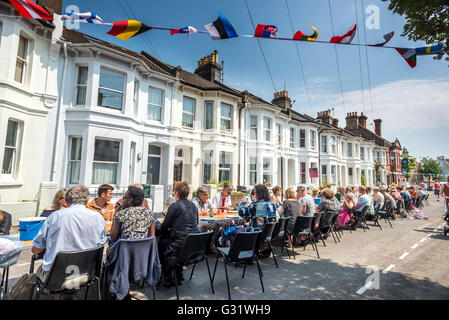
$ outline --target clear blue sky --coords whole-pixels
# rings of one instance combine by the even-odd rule
[[[374,117],[383,119],[383,136],[391,141],[398,137],[403,145],[416,157],[445,155],[449,156],[449,141],[446,137],[449,133],[449,70],[447,62],[434,60],[431,55],[418,57],[418,65],[413,70],[394,49],[368,48],[369,69],[371,86],[371,100],[370,95],[366,52],[364,47],[353,46],[337,46],[344,98],[344,105],[341,96],[334,45],[299,42],[298,47],[311,100],[309,105],[294,42],[264,39],[260,39],[278,92],[286,87],[294,102],[294,110],[314,116],[317,111],[334,108],[335,117],[340,118],[340,127],[345,125],[345,112],[362,111],[367,114],[369,124]],[[209,35],[193,34],[187,39],[185,35],[170,36],[168,31],[151,30],[146,33],[150,43],[141,35],[124,41],[106,34],[110,26],[81,24],[81,31],[135,51],[145,50],[171,65],[180,65],[183,69],[193,72],[199,59],[216,49],[219,53],[219,61],[224,60],[224,83],[241,90],[247,90],[269,101],[273,98],[274,88],[266,68],[256,39],[242,37],[224,40],[212,40]],[[219,1],[215,0],[171,1],[118,0],[76,1],[64,1],[64,7],[76,3],[82,12],[93,11],[107,22],[131,19],[136,19],[150,26],[173,27],[180,28],[189,25],[204,31],[204,25],[215,20],[220,12],[227,17],[239,35],[254,33],[244,0]],[[358,18],[355,9],[355,0],[331,0],[335,34],[342,35],[358,20],[358,32],[352,43],[364,43],[365,31],[367,43],[380,43],[384,34],[395,30],[395,35],[388,45],[402,47],[414,47],[425,46],[425,42],[413,42],[401,36],[405,19],[388,11],[388,2],[369,0],[357,0]],[[313,32],[307,25],[314,25],[319,31],[318,40],[328,41],[333,34],[329,11],[328,0],[288,0],[295,31],[300,30],[308,34]],[[278,27],[278,37],[292,37],[292,33],[285,0],[247,0],[254,23],[271,24]],[[366,8],[371,4],[380,8],[380,29],[365,29]]]

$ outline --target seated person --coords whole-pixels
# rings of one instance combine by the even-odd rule
[[[53,213],[54,212],[63,208],[67,208],[67,204],[65,200],[65,195],[68,189],[64,188],[58,190],[55,195],[52,202],[52,206],[46,207],[41,214],[40,217],[47,217]]]
[[[318,188],[313,188],[312,191],[312,195],[310,195],[314,198],[312,199],[317,199],[321,198],[319,196],[320,189]]]
[[[11,214],[8,213],[8,212],[1,210],[0,211],[0,236],[5,235],[10,235],[10,230],[12,223]]]
[[[250,204],[246,202],[240,202],[238,209],[238,214],[243,218],[251,220],[249,226],[254,229],[261,229],[266,222],[276,220],[276,209],[274,203],[271,201],[270,196],[268,189],[265,185],[259,184],[254,187],[256,199],[256,201]]]
[[[69,189],[65,195],[65,199],[69,207],[58,210],[53,213],[46,219],[37,235],[33,241],[32,254],[37,255],[45,251],[43,258],[43,263],[37,271],[37,276],[43,283],[46,278],[57,253],[61,251],[77,251],[97,248],[106,242],[106,226],[103,217],[97,212],[90,210],[85,207],[89,199],[89,190],[83,186],[76,186]],[[64,273],[64,270],[59,271]]]
[[[126,208],[124,205],[124,197],[121,197],[115,204],[115,213],[116,213]],[[147,199],[144,198],[144,200],[141,206],[147,209],[149,209],[149,205]],[[134,184],[133,187],[135,187],[139,188],[143,190],[143,186],[140,184]]]
[[[360,195],[354,208],[353,207],[353,212],[354,216],[351,219],[351,229],[354,230],[356,229],[360,222],[360,217],[362,212],[365,207],[370,205],[371,201],[369,197],[366,193],[366,188],[363,186],[359,186],[358,191]],[[379,191],[377,187],[373,189]]]
[[[340,187],[336,193],[335,192],[335,196],[339,202],[343,202],[344,200],[345,191],[346,191],[344,187]]]
[[[366,214],[367,220],[372,220],[375,214],[375,211],[373,197],[373,189],[370,187],[366,187],[366,193],[369,197],[370,199],[370,203],[369,208]]]
[[[256,201],[255,192],[254,188],[253,188],[250,194],[246,196],[246,200],[241,200],[244,201],[249,201],[247,202],[251,203]]]
[[[212,204],[216,207],[215,208],[219,209],[220,213],[225,213],[223,212],[228,211],[232,210],[232,207],[231,194],[233,190],[233,186],[227,183],[224,183],[223,189],[222,191],[217,193],[212,200]]]
[[[405,204],[409,203],[411,199],[410,195],[405,188],[401,187],[398,187],[397,189],[402,199],[403,199]]]
[[[272,190],[273,194],[270,199],[275,205],[276,210],[278,219],[282,214],[282,210],[283,210],[282,206],[282,202],[279,199],[282,193],[282,188],[278,186],[274,186]]]
[[[408,189],[412,199],[416,199],[418,197],[418,193],[414,187],[412,186],[411,185]]]
[[[296,222],[296,218],[301,214],[301,205],[299,201],[297,201],[295,193],[292,189],[288,188],[285,192],[285,199],[283,203],[283,213],[285,217],[290,217],[286,230],[288,234],[288,248],[292,248],[292,243],[294,226]]]
[[[144,193],[142,189],[134,186],[129,186],[127,191],[124,196],[124,203],[126,203],[126,209],[120,211],[115,215],[110,235],[112,243],[119,239],[140,239],[150,237],[155,235],[155,218],[153,213],[148,209],[142,206],[144,198]]]
[[[391,215],[394,220],[397,218],[395,213],[397,208],[397,205],[395,200],[387,191],[386,193],[384,189],[380,192],[383,194],[385,201],[385,203],[389,203],[390,204],[392,208]]]
[[[193,204],[197,207],[198,213],[200,215],[206,216],[210,216],[210,213],[217,214],[218,211],[209,199],[209,194],[207,190],[201,187],[197,189],[197,196],[192,199]],[[209,222],[205,221],[199,223],[198,227],[201,232],[206,232],[212,230],[213,232],[211,242],[211,249],[212,253],[217,253],[216,247],[220,230],[220,225],[216,222]]]
[[[342,227],[346,225],[350,220],[352,216],[351,211],[354,207],[354,205],[353,198],[348,194],[350,193],[346,193],[344,196],[344,200],[343,202],[341,211],[339,215],[338,222],[339,226]]]
[[[114,213],[115,215],[115,210],[114,206],[110,201],[113,195],[114,188],[110,185],[106,184],[102,184],[98,189],[98,197],[89,202],[85,207],[89,209],[97,212],[101,214],[105,221],[113,221]]]
[[[385,204],[385,199],[384,195],[380,192],[380,188],[378,187],[374,187],[373,190],[373,201],[374,206],[379,208],[379,210],[382,210]]]
[[[307,193],[306,187],[302,186],[297,187],[297,193],[299,196],[299,201],[301,205],[301,214],[302,216],[311,217],[315,216],[316,210],[316,205],[313,197]],[[305,235],[301,235],[300,239],[303,245],[308,237]],[[314,227],[315,231],[317,229],[319,225],[319,221],[315,221],[315,225]]]
[[[316,208],[316,212],[322,212],[323,214],[328,212],[329,211],[333,210],[337,211],[337,215],[340,208],[340,204],[338,200],[335,198],[333,190],[329,188],[325,188],[321,191],[322,199],[320,205]],[[327,228],[319,228],[321,229],[324,234],[328,231]]]
[[[164,284],[162,285],[169,287],[174,285],[172,274],[175,269],[177,279],[179,283],[184,280],[182,268],[175,267],[177,256],[184,243],[186,237],[188,233],[199,233],[198,222],[198,209],[191,201],[187,200],[191,189],[186,181],[184,182],[176,182],[174,189],[174,197],[176,201],[169,207],[163,223],[156,227],[157,234],[159,235],[158,249],[161,262]]]

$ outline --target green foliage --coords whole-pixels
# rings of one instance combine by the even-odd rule
[[[437,176],[441,174],[441,168],[438,163],[434,159],[428,158],[422,158],[421,162],[422,164],[422,169],[421,169],[424,174],[430,174],[435,175]]]
[[[227,183],[227,184],[231,184],[231,182],[226,180],[219,182],[218,185],[219,188],[223,188],[224,184]]]
[[[197,191],[193,191],[195,192],[192,192],[192,196],[193,198],[197,197]]]
[[[405,16],[406,21],[403,32],[401,36],[408,36],[409,40],[417,41],[420,40],[424,41],[429,45],[440,44],[444,45],[443,51],[435,56],[434,59],[440,60],[445,53],[448,57],[444,59],[449,62],[449,24],[448,20],[449,12],[448,0],[429,0],[425,1],[421,0],[381,0],[384,1],[390,1],[389,10],[402,16]]]
[[[361,184],[366,187],[366,178],[364,174],[361,174]]]
[[[207,183],[208,184],[213,184],[218,185],[217,180],[214,178],[212,178],[208,180]]]

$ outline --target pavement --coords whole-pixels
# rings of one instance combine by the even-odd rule
[[[436,202],[431,194],[430,206],[425,206],[423,211],[429,220],[400,218],[392,222],[393,228],[384,220],[379,221],[383,230],[369,222],[369,230],[345,231],[340,243],[335,243],[330,235],[325,246],[320,241],[318,248],[321,259],[318,259],[311,246],[305,248],[295,248],[297,257],[289,259],[285,251],[281,253],[280,247],[274,247],[279,268],[276,267],[272,258],[261,259],[265,292],[262,293],[256,264],[247,267],[244,280],[242,276],[243,268],[228,267],[232,300],[327,300],[332,299],[343,300],[393,300],[397,299],[424,300],[434,299],[439,300],[449,300],[449,236],[444,236],[442,215],[444,211],[443,202]],[[191,267],[184,271],[185,280],[179,288],[180,298],[184,300],[223,300],[228,299],[224,267],[220,258],[214,282],[215,294],[212,294],[205,261],[199,264],[195,269],[192,280],[188,280],[190,275]],[[17,264],[10,268],[10,286],[23,274],[29,271],[31,255],[29,247],[25,247]],[[156,300],[176,300],[175,288],[161,288],[156,293]],[[153,299],[151,289],[132,287],[131,295],[138,299]],[[87,298],[97,300],[96,288],[92,287]],[[215,262],[215,256],[208,257],[212,273]],[[83,298],[84,290],[77,295]],[[37,262],[34,270],[41,264]]]

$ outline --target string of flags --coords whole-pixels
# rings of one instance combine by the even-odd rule
[[[149,26],[137,20],[132,20],[116,21],[112,23],[104,22],[102,18],[92,12],[80,13],[71,12],[63,15],[55,15],[55,17],[61,21],[71,21],[87,23],[109,25],[113,27],[106,33],[122,40],[126,40],[150,30],[169,30],[171,36],[177,34],[187,34],[187,38],[191,33],[209,34],[213,40],[219,40],[240,37],[228,19],[220,13],[215,21],[205,25],[206,31],[199,30],[191,26],[187,26],[182,28],[172,28]],[[314,31],[310,36],[301,31],[297,31],[292,38],[277,37],[278,28],[274,25],[262,24],[258,24],[253,35],[240,35],[242,37],[292,41],[302,41],[320,43],[350,45],[389,48],[394,49],[403,57],[410,67],[414,68],[417,63],[417,56],[424,55],[439,54],[443,49],[443,44],[416,48],[404,48],[385,46],[394,36],[393,31],[384,35],[384,41],[376,44],[352,44],[354,38],[357,30],[357,24],[354,24],[344,35],[331,37],[329,41],[318,41],[318,31],[316,27],[310,26]],[[31,18],[47,20],[54,20],[53,16],[46,10],[30,0],[9,0],[23,18]]]

